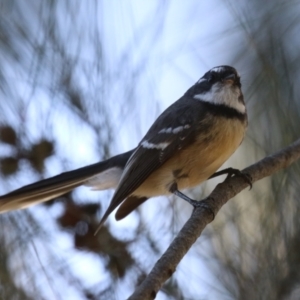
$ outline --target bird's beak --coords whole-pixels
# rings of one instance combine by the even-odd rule
[[[236,75],[235,74],[231,74],[229,75],[223,79],[223,83],[227,84],[232,85],[234,84],[236,79]]]

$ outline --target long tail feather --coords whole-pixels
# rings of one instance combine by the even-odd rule
[[[113,157],[107,160],[91,165],[71,171],[63,173],[53,177],[25,186],[0,197],[0,213],[17,209],[25,208],[31,205],[50,200],[69,192],[75,188],[83,184],[91,178],[100,173],[110,168],[118,167],[123,169],[133,150]]]

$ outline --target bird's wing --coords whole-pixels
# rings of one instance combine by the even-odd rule
[[[42,180],[32,184],[23,187],[0,197],[0,212],[4,212],[28,207],[28,206],[53,199],[60,196],[85,183],[91,178],[108,169],[118,167],[123,170],[129,157],[130,157],[134,150],[127,152],[98,163],[81,168],[72,171],[66,172],[50,178]]]
[[[117,211],[115,215],[116,220],[120,220],[124,218],[134,210],[148,199],[147,197],[129,196],[125,201],[124,200],[120,206],[119,206]]]
[[[172,105],[156,120],[129,159],[127,163],[117,188],[110,204],[102,218],[99,225],[99,229],[113,210],[126,198],[132,194],[152,173],[160,167],[178,151],[191,144],[196,139],[196,130],[198,130],[205,113],[202,103],[190,97],[184,96]],[[202,130],[206,130],[205,125]]]

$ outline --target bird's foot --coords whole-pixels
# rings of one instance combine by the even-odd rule
[[[252,178],[250,174],[241,172],[240,170],[233,168],[226,168],[226,169],[215,172],[214,174],[209,177],[209,179],[212,178],[222,175],[227,174],[227,176],[225,180],[227,180],[232,177],[235,176],[237,176],[242,177],[249,185],[251,190],[252,188]]]

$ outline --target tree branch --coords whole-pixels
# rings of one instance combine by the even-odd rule
[[[201,234],[206,225],[210,223],[223,205],[230,199],[249,186],[242,177],[236,177],[227,179],[222,183],[218,184],[209,197],[204,200],[209,208],[201,207],[196,208],[193,213],[161,258],[157,262],[150,273],[135,291],[128,299],[133,300],[141,300],[154,299],[157,293],[165,281],[171,277],[180,261]],[[271,175],[278,171],[287,167],[300,158],[300,139],[289,146],[274,154],[265,158],[241,171],[250,175],[253,183],[263,178]]]

